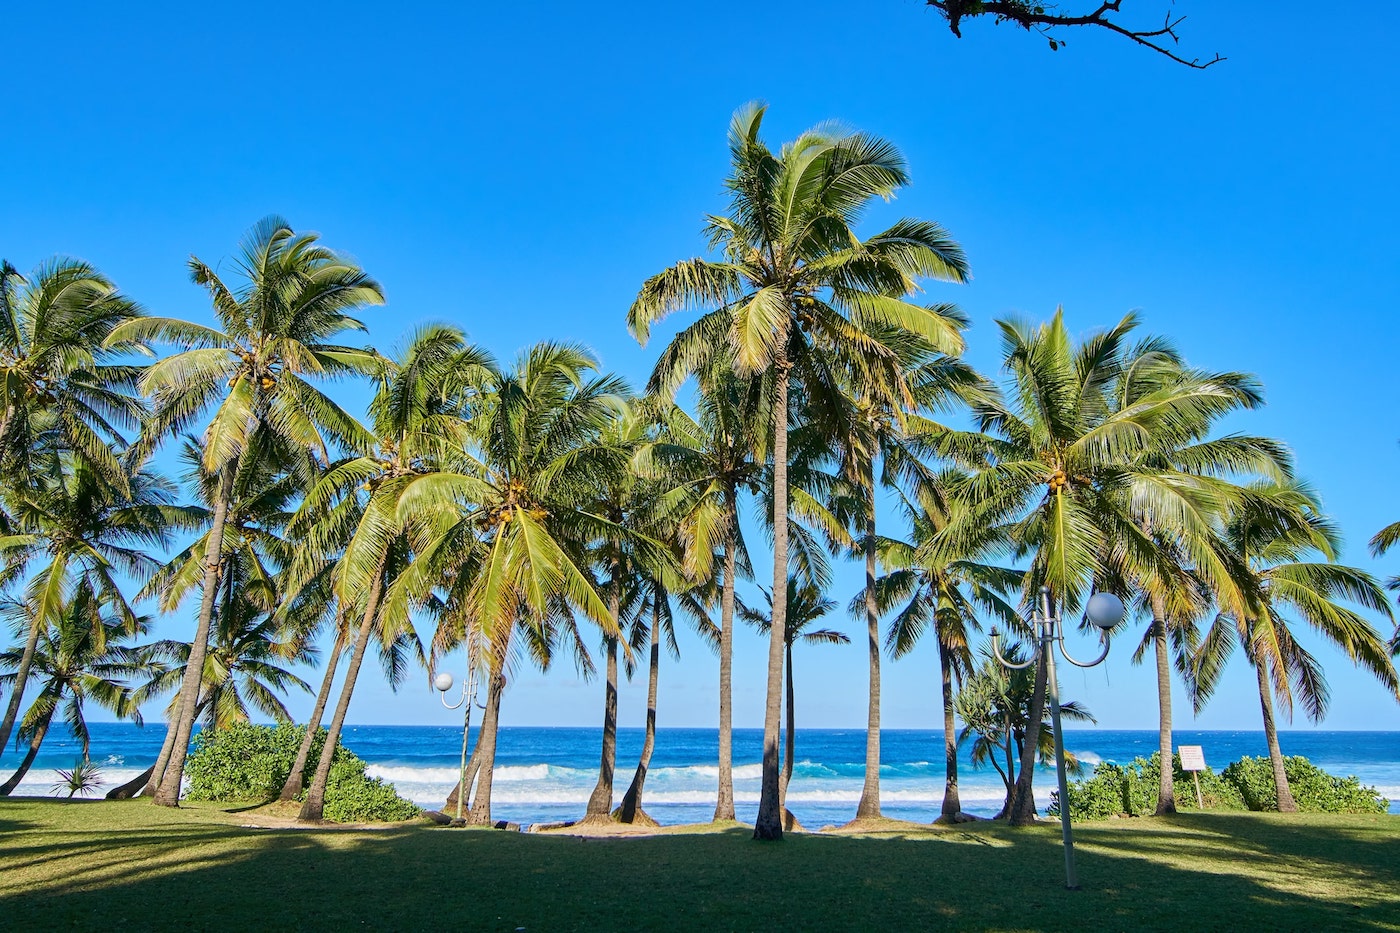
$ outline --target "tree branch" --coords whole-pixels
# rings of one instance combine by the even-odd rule
[[[1185,59],[1165,43],[1169,38],[1173,47],[1180,42],[1177,29],[1186,16],[1173,17],[1170,12],[1164,16],[1162,27],[1154,29],[1132,29],[1111,18],[1119,14],[1123,0],[1104,0],[1094,11],[1076,15],[1063,12],[1059,7],[1047,5],[1035,0],[926,0],[927,5],[935,9],[948,23],[953,34],[961,39],[961,20],[990,15],[998,23],[1011,22],[1027,30],[1035,30],[1046,37],[1052,50],[1058,50],[1065,42],[1050,32],[1057,27],[1097,26],[1108,30],[1193,69],[1204,69],[1227,59],[1218,54],[1205,62],[1198,58]]]

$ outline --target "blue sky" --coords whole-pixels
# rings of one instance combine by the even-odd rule
[[[230,255],[246,227],[273,211],[356,256],[385,286],[391,303],[367,315],[374,344],[388,348],[416,321],[450,320],[503,358],[545,336],[589,343],[611,368],[640,384],[658,345],[639,349],[622,325],[626,306],[646,275],[701,250],[700,215],[721,208],[727,117],[750,98],[771,103],[766,135],[775,143],[829,117],[892,138],[907,154],[914,184],[871,216],[871,226],[905,215],[940,220],[968,250],[975,278],[968,287],[931,286],[929,298],[958,302],[974,320],[969,360],[994,370],[997,317],[1046,318],[1059,303],[1080,334],[1139,309],[1147,330],[1169,334],[1197,365],[1258,373],[1270,405],[1230,427],[1284,437],[1347,534],[1346,559],[1386,576],[1400,567],[1368,558],[1365,540],[1400,514],[1395,305],[1400,283],[1393,48],[1400,37],[1400,10],[1372,8],[1366,18],[1317,16],[1316,3],[1229,4],[1181,0],[1183,49],[1230,60],[1197,73],[1108,36],[1069,32],[1063,51],[1012,28],[970,23],[958,41],[916,0],[731,2],[703,4],[269,4],[18,5],[9,11],[0,86],[6,89],[7,144],[0,149],[0,255],[25,269],[58,252],[92,260],[153,313],[206,319],[207,306],[183,268],[191,252],[211,261]],[[864,723],[864,648],[798,650],[799,715],[813,727]],[[1149,671],[1130,666],[1125,643],[1103,669],[1064,673],[1064,695],[1085,701],[1107,728],[1153,728],[1156,698]],[[603,689],[563,667],[546,676],[521,668],[504,707],[504,723],[594,725]],[[682,636],[683,660],[662,670],[662,725],[713,724],[715,660],[692,636]],[[1400,707],[1332,650],[1320,648],[1334,692],[1329,728],[1400,729]],[[892,727],[936,726],[935,657],[923,649],[886,667],[885,722]],[[392,695],[367,668],[349,718],[358,723],[453,722],[418,678]],[[1251,675],[1238,663],[1197,727],[1257,729],[1260,715]],[[743,632],[736,656],[736,723],[761,723],[763,645]],[[644,684],[623,690],[623,724],[641,724]],[[842,568],[833,595],[844,605],[860,581],[854,568]],[[193,624],[186,615],[161,621],[158,635],[187,637]],[[1126,6],[1152,21],[1166,0],[1136,0]],[[1192,724],[1178,691],[1178,723]]]

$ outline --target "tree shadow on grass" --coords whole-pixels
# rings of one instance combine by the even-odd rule
[[[1065,891],[1059,831],[1051,825],[1016,831],[1002,826],[865,837],[794,835],[777,845],[751,842],[748,830],[604,840],[546,835],[460,832],[413,825],[370,833],[254,829],[205,824],[135,829],[100,838],[68,831],[43,837],[25,830],[0,838],[0,914],[12,929],[135,927],[155,929],[386,929],[579,930],[1084,929],[1393,929],[1400,911],[1394,865],[1400,865],[1400,823],[1372,831],[1362,823],[1281,825],[1247,816],[1175,819],[1077,827],[1082,892]]]

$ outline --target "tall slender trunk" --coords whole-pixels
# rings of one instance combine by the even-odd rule
[[[319,730],[347,634],[347,630],[338,624],[333,648],[327,663],[326,670],[293,765],[278,798],[284,802],[294,800],[301,792],[305,782],[305,772],[312,746]]]
[[[1037,821],[1037,810],[1034,796],[1033,781],[1038,758],[1040,734],[1044,713],[1047,688],[1047,666],[1043,657],[1036,666],[1035,682],[1024,744],[1020,751],[1019,772],[1013,794],[1009,815],[1010,826],[1033,826]]]
[[[941,810],[941,819],[952,822],[961,811],[959,789],[958,766],[953,693],[953,669],[951,651],[940,637],[938,644],[941,679],[941,692],[945,754],[945,790]]]
[[[605,701],[599,776],[587,805],[585,821],[609,821],[612,807],[616,750],[617,711],[618,693],[618,637],[608,636],[605,640],[607,653],[606,668]],[[619,564],[614,560],[612,582],[609,589],[609,612],[615,625],[619,624],[620,596]]]
[[[792,660],[792,646],[790,642],[785,645],[785,730],[780,795],[784,811],[786,811],[786,795],[794,768],[795,740],[795,690]]]
[[[641,806],[642,795],[655,744],[661,631],[661,601],[665,597],[658,592],[653,598],[647,706],[644,744],[637,768],[621,803],[619,820],[624,823],[636,822],[639,813],[648,820]]]
[[[1297,812],[1298,808],[1291,792],[1286,773],[1275,722],[1272,695],[1272,686],[1269,681],[1265,660],[1261,658],[1254,660],[1260,694],[1265,734],[1272,768],[1277,797],[1277,808],[1279,812]]]
[[[1005,819],[1009,817],[1017,783],[1016,762],[1012,724],[1008,715],[1005,725],[1005,749],[1006,771],[1003,779],[1006,786],[1005,797],[1001,808],[994,818],[998,820]]]
[[[31,767],[50,726],[52,719],[52,710],[40,724],[31,740],[28,751],[15,772],[0,788],[0,796],[8,797],[22,780]]]
[[[1172,745],[1172,704],[1165,601],[1161,595],[1153,595],[1151,601],[1153,616],[1153,640],[1155,652],[1159,714],[1159,795],[1155,815],[1160,816],[1177,814],[1177,807],[1174,795],[1174,771]]]
[[[714,821],[733,821],[736,817],[734,805],[732,737],[732,669],[735,592],[734,577],[737,565],[737,493],[730,487],[725,496],[728,526],[724,540],[724,564],[721,599],[721,629],[719,635],[719,712],[718,735],[718,786]]]
[[[774,368],[776,373],[773,458],[774,468],[773,530],[774,540],[772,611],[768,657],[760,802],[753,837],[760,840],[779,840],[783,836],[778,747],[780,723],[787,607],[788,541],[788,401],[791,364],[787,355],[787,338],[784,334]]]
[[[881,657],[878,611],[875,594],[875,581],[877,573],[875,530],[874,470],[872,457],[869,510],[864,548],[866,581],[865,598],[868,644],[868,707],[864,783],[855,819],[877,819],[881,816],[879,771],[881,762],[880,745]]]
[[[478,740],[471,753],[461,779],[454,784],[443,807],[440,812],[455,816],[459,794],[459,790],[465,789],[464,805],[471,800],[471,793],[473,785],[480,770],[482,754],[482,748],[480,740],[481,732],[479,728]]]
[[[348,709],[361,665],[367,652],[369,640],[374,630],[381,596],[386,562],[382,558],[377,564],[345,679],[319,758],[317,767],[298,817],[300,822],[318,822],[323,818],[325,792],[338,740]]]
[[[506,680],[498,667],[493,672],[488,686],[486,707],[478,740],[478,747],[482,750],[475,793],[472,799],[468,822],[477,825],[487,825],[491,823],[491,800],[498,731],[499,714],[502,694]]]
[[[178,807],[184,767],[200,693],[214,605],[220,583],[220,566],[226,519],[238,465],[235,459],[224,467],[216,499],[204,558],[205,569],[199,616],[179,696],[177,714],[170,724],[175,736],[153,801],[159,806]]]
[[[22,701],[38,640],[44,624],[37,615],[31,623],[23,652],[16,672],[16,676],[3,719],[0,723],[0,759],[3,759]]]
[[[150,796],[155,794],[159,789],[175,743],[176,733],[174,726],[175,720],[178,716],[178,709],[171,708],[171,716],[167,726],[167,731],[161,748],[147,783],[140,791],[138,796]]]

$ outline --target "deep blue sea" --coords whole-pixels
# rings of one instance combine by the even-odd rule
[[[579,817],[597,777],[600,738],[598,729],[507,727],[500,730],[492,816],[526,823]],[[342,741],[370,764],[370,773],[395,784],[400,794],[426,807],[440,807],[457,778],[461,728],[421,726],[351,726]],[[851,819],[862,787],[864,731],[807,729],[797,732],[796,768],[788,796],[789,807],[804,824],[814,828]],[[713,812],[716,779],[717,735],[712,729],[660,729],[643,805],[664,824],[709,820]],[[882,808],[887,816],[926,822],[937,817],[943,793],[942,732],[892,729],[882,734]],[[1329,772],[1356,776],[1391,800],[1391,812],[1400,812],[1400,732],[1338,732],[1300,731],[1281,733],[1284,754],[1306,756]],[[109,785],[127,781],[153,762],[164,736],[163,723],[140,728],[128,723],[93,724],[91,756]],[[1067,730],[1065,746],[1090,765],[1100,760],[1123,762],[1152,753],[1157,743],[1156,731]],[[759,796],[761,729],[739,729],[735,731],[735,783],[738,817],[753,820]],[[1175,733],[1176,743],[1202,745],[1209,765],[1217,770],[1243,755],[1266,755],[1262,732],[1182,731]],[[56,769],[72,766],[80,747],[62,730],[54,729],[17,794],[52,795]],[[962,761],[959,779],[964,811],[991,816],[1000,805],[1004,791],[996,771]],[[642,743],[642,729],[623,729],[619,737],[615,789],[619,801],[628,786]],[[1043,770],[1036,783],[1042,806],[1054,784],[1053,770]],[[6,754],[0,772],[13,768],[21,755],[12,747]]]

